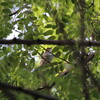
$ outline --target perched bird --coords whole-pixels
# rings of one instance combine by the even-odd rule
[[[47,64],[51,62],[53,58],[53,54],[50,52],[52,52],[52,48],[47,48],[45,52],[42,56],[41,63],[40,61],[40,66],[38,67],[45,66],[43,65]]]
[[[43,59],[41,59],[39,67],[41,67],[51,62],[53,58],[52,49],[53,48],[47,48],[43,55],[40,57]],[[33,72],[37,70],[38,70],[38,68],[36,69],[32,69],[31,73],[32,72]]]

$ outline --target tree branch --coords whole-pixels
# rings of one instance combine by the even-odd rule
[[[23,6],[14,12],[8,15],[11,16],[12,16],[19,13],[22,9],[27,8],[31,8],[27,5],[25,5]]]
[[[55,84],[55,82],[53,82],[50,86],[48,85],[44,86],[41,88],[36,89],[35,91],[39,91],[45,89],[46,89],[50,90]]]
[[[11,45],[16,44],[20,44],[33,45],[38,45],[42,44],[49,45],[61,45],[61,46],[65,45],[69,45],[74,46],[72,45],[78,44],[80,46],[87,46],[85,47],[90,46],[100,46],[100,41],[83,41],[69,40],[43,40],[39,39],[35,40],[23,40],[15,38],[14,38],[10,40],[7,40],[3,39],[5,40],[0,40],[0,44],[3,44],[1,45],[5,44],[6,46],[6,44]]]
[[[8,90],[19,91],[26,94],[33,96],[35,98],[42,98],[46,100],[58,100],[58,99],[49,95],[46,95],[38,93],[35,91],[30,90],[26,89],[21,88],[23,87],[18,87],[14,86],[4,83],[0,82],[0,89],[2,90],[7,89]]]
[[[79,58],[80,58],[79,62],[82,74],[81,75],[82,81],[83,89],[82,92],[83,90],[84,99],[86,100],[90,100],[89,90],[87,84],[88,83],[87,80],[87,73],[85,61],[84,56],[85,58],[85,50],[84,46],[83,46],[79,48],[80,50],[79,55],[80,53]],[[84,20],[85,16],[85,9],[86,3],[85,5],[85,0],[79,0],[80,7],[79,11],[80,9],[80,25],[81,23],[80,28],[80,33],[79,31],[80,35],[81,43],[83,43],[85,39],[85,24]]]

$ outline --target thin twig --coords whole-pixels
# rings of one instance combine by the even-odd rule
[[[31,8],[27,5],[25,5],[23,6],[14,12],[8,15],[11,16],[12,16],[18,13],[19,12],[21,11],[19,10],[26,8],[26,7],[29,8]]]
[[[45,89],[46,89],[50,90],[55,84],[55,82],[54,82],[49,86],[47,85],[41,88],[36,89],[35,91],[39,91]]]

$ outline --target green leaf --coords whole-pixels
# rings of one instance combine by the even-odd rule
[[[53,48],[52,52],[57,52],[60,48],[57,46]]]
[[[78,0],[71,0],[74,5],[77,1]]]
[[[54,36],[51,36],[47,39],[53,40],[57,37]]]
[[[57,25],[53,25],[52,28],[55,29],[57,28]]]
[[[39,51],[33,51],[32,55],[36,55],[38,52]]]
[[[59,57],[61,54],[61,52],[59,51],[54,55],[57,57]]]
[[[48,24],[44,27],[47,28],[52,28],[52,24]]]
[[[54,68],[56,73],[60,72],[59,71],[59,67],[56,67]]]
[[[64,16],[62,19],[62,20],[64,23],[68,23],[68,19],[67,16]]]
[[[11,13],[10,9],[8,8],[6,8],[1,11],[4,13]]]
[[[6,52],[6,47],[3,47],[3,52]]]
[[[32,67],[33,68],[35,64],[35,59],[33,57],[30,61],[30,64]]]
[[[10,23],[6,23],[7,27],[11,29],[13,28],[13,25]]]
[[[51,35],[53,32],[53,30],[49,30],[45,32],[44,31],[44,35]]]
[[[26,56],[28,53],[28,51],[23,51],[23,56]]]
[[[4,6],[8,6],[8,3],[6,2],[2,2],[1,5]]]
[[[30,18],[33,20],[37,20],[37,17],[34,16]]]
[[[64,70],[64,66],[60,66],[60,70],[63,71]]]

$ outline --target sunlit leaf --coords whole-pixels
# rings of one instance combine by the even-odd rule
[[[49,30],[45,32],[44,35],[51,35],[53,32],[53,30]]]
[[[57,37],[54,36],[51,36],[47,39],[53,40]]]

